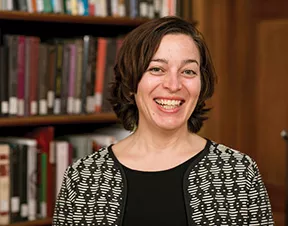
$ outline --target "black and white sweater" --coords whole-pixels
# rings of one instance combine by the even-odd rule
[[[256,163],[248,156],[244,154],[220,144],[210,142],[209,150],[203,154],[197,163],[189,166],[183,181],[185,202],[188,218],[188,226],[197,225],[238,225],[274,225],[269,198],[265,187],[263,183]],[[123,169],[113,154],[106,148],[99,149],[99,151],[77,161],[66,170],[61,189],[56,202],[53,220],[53,226],[64,225],[95,225],[124,226],[122,223],[125,206],[125,202],[127,195],[127,183]]]

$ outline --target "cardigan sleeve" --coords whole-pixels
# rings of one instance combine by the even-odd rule
[[[254,160],[252,166],[251,164],[250,172],[253,176],[252,175],[251,185],[248,193],[249,203],[248,202],[249,208],[249,226],[254,225],[269,226],[274,225],[273,216],[270,203],[268,194],[265,186],[263,182],[257,165],[255,161]]]
[[[73,175],[73,171],[74,171],[72,167],[68,167],[65,172],[63,177],[63,181],[58,195],[56,200],[53,217],[52,226],[57,226],[72,225],[73,210],[72,212],[73,205],[72,204],[73,202],[71,198],[75,192],[72,188],[73,187],[73,179],[72,181]]]

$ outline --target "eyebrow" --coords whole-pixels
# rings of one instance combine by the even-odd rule
[[[183,60],[182,63],[182,64],[197,63],[195,64],[199,65],[198,61],[194,59],[185,59],[187,60]],[[159,62],[163,63],[168,64],[168,60],[167,59],[159,58],[155,58],[157,59],[152,59],[151,62]]]

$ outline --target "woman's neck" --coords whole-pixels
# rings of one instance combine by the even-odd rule
[[[141,149],[143,148],[145,151],[154,152],[159,152],[173,150],[180,148],[187,145],[191,140],[191,136],[193,136],[193,134],[188,131],[188,128],[180,128],[176,130],[171,130],[167,131],[155,128],[151,128],[143,127],[139,126],[132,136],[133,143]]]
[[[114,145],[113,148],[114,153],[119,161],[128,168],[146,171],[157,171],[172,168],[186,161],[195,155],[205,147],[206,140],[196,134],[190,133],[187,128],[173,131],[165,131],[154,129],[150,130],[149,128],[139,126],[135,132],[123,140]]]

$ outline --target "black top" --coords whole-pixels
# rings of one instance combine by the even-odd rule
[[[177,226],[188,226],[184,200],[183,185],[183,176],[188,167],[193,161],[197,161],[197,157],[201,151],[197,155],[177,166],[168,170],[153,172],[144,172],[130,169],[123,165],[124,171],[126,175],[128,188],[127,195],[128,193],[125,207],[123,225],[126,226]]]

